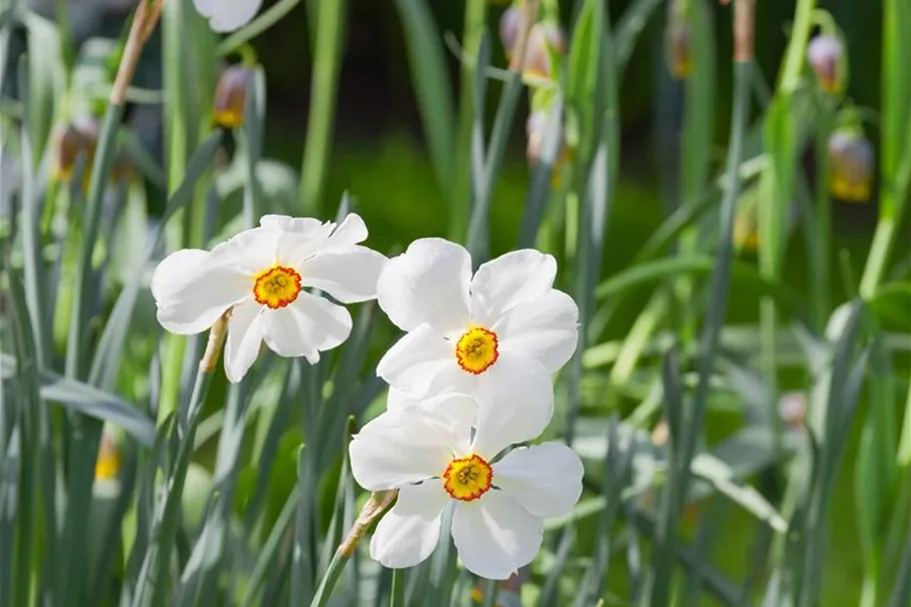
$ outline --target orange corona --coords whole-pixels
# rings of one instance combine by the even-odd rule
[[[443,484],[446,491],[452,498],[461,501],[473,501],[478,499],[490,490],[493,474],[491,466],[480,456],[474,454],[470,456],[451,460],[443,475]]]
[[[496,333],[485,328],[477,326],[470,329],[458,340],[455,353],[459,366],[466,372],[476,375],[483,373],[497,361],[499,355],[498,348],[498,339]]]
[[[255,301],[272,309],[283,308],[296,300],[302,288],[300,274],[291,267],[276,265],[257,274],[255,278],[253,290]]]

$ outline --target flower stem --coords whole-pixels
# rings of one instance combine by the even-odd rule
[[[318,21],[311,91],[312,95],[308,119],[307,133],[301,173],[300,198],[306,215],[314,215],[318,209],[325,185],[334,119],[334,111],[341,60],[341,41],[345,20],[345,0],[325,0],[318,5]]]
[[[319,585],[311,603],[311,607],[323,607],[327,603],[344,568],[354,553],[360,540],[374,521],[378,519],[392,503],[398,494],[396,490],[380,491],[373,493],[362,509],[357,519],[333,557]]]
[[[323,578],[311,603],[311,607],[324,607],[327,603],[338,580],[344,568],[350,559],[350,555],[345,555],[340,550],[335,553]]]
[[[390,599],[390,607],[405,607],[406,571],[405,569],[393,569],[391,596]]]
[[[223,56],[229,55],[279,21],[295,7],[299,4],[301,0],[280,0],[243,28],[235,32],[220,43],[217,49],[218,55]]]
[[[205,351],[200,361],[197,375],[188,409],[185,425],[178,424],[177,430],[180,441],[173,474],[167,484],[168,488],[163,507],[156,514],[152,543],[149,547],[140,571],[138,589],[133,603],[134,607],[147,605],[164,606],[168,598],[171,551],[174,545],[177,531],[183,490],[191,457],[194,451],[195,436],[203,404],[207,396],[213,374],[222,350],[230,312],[227,312],[212,326]],[[145,593],[151,590],[150,599]]]

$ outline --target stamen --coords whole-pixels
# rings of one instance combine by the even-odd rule
[[[498,350],[498,339],[496,333],[483,327],[473,327],[460,338],[456,346],[456,356],[459,366],[466,372],[476,375],[483,373],[497,361],[499,355]]]
[[[290,267],[276,265],[256,275],[253,290],[254,297],[257,302],[272,309],[278,309],[286,306],[296,300],[301,290],[301,277],[299,273]]]
[[[490,490],[492,481],[492,468],[484,459],[475,454],[468,457],[452,459],[443,475],[443,484],[446,491],[453,499],[464,501],[473,501],[480,498],[483,494]]]

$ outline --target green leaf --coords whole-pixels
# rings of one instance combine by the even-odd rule
[[[268,537],[260,549],[245,589],[240,605],[246,607],[259,603],[253,603],[260,587],[273,566],[281,543],[296,511],[298,502],[300,498],[300,492],[294,489],[289,495]]]
[[[151,420],[134,406],[121,398],[79,381],[62,377],[52,372],[44,371],[39,374],[41,397],[46,400],[57,403],[75,412],[103,421],[107,421],[122,428],[145,445],[152,445],[155,434],[155,427]],[[4,376],[17,368],[17,360],[5,354],[0,354]]]
[[[197,181],[208,169],[221,143],[223,135],[220,130],[216,130],[205,139],[191,157],[186,170],[184,180],[171,197],[162,216],[158,227],[150,240],[150,245],[142,260],[120,293],[103,331],[94,355],[89,376],[90,383],[110,389],[115,385],[133,313],[140,291],[143,287],[143,270],[151,259],[155,248],[161,240],[170,219],[174,217],[175,213],[193,200]],[[152,444],[149,437],[146,444]]]
[[[396,0],[395,4],[402,22],[408,53],[409,65],[422,122],[437,180],[443,193],[449,193],[452,182],[453,153],[455,142],[455,116],[452,104],[452,92],[440,37],[430,11],[423,0]]]
[[[597,299],[606,299],[624,296],[627,292],[645,285],[653,284],[684,273],[700,275],[710,274],[716,264],[715,260],[706,256],[695,256],[670,258],[640,264],[619,273],[599,285],[594,292]],[[772,297],[784,307],[801,316],[805,307],[800,297],[778,281],[760,276],[752,266],[738,261],[731,261],[731,277],[734,284],[742,286],[748,286],[765,295]]]

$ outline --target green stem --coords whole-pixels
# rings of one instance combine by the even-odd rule
[[[167,491],[163,506],[156,517],[152,543],[146,553],[138,579],[138,589],[133,602],[133,607],[146,606],[160,607],[166,604],[169,596],[171,555],[180,521],[180,511],[188,468],[195,449],[195,437],[201,413],[222,348],[227,326],[227,314],[219,319],[211,328],[206,349],[202,357],[187,412],[187,420],[184,428],[178,421],[174,431],[181,438],[172,474],[167,484]]]
[[[185,52],[185,29],[186,13],[185,0],[169,0],[163,5],[162,26],[163,54],[165,102],[164,106],[166,163],[169,198],[174,193],[182,182],[188,157],[190,128],[187,117],[186,86],[184,68],[187,56]],[[180,391],[180,378],[186,345],[184,337],[169,334],[165,337],[160,401],[158,409],[158,421],[162,420],[177,408]],[[183,234],[170,245],[190,246],[190,224],[193,208],[182,211],[184,228]],[[174,228],[178,227],[181,222],[174,222]]]
[[[333,590],[350,558],[337,551],[334,555],[324,576],[319,585],[315,595],[311,603],[311,607],[324,607],[328,602]]]
[[[243,28],[235,32],[222,41],[217,48],[218,55],[223,56],[229,55],[279,21],[299,4],[301,0],[280,0]]]
[[[860,291],[862,297],[867,300],[873,297],[886,271],[907,198],[911,167],[911,89],[907,83],[906,63],[909,44],[906,40],[907,30],[911,23],[911,11],[906,4],[898,0],[886,1],[883,6],[883,45],[881,133],[880,170],[881,177],[880,196],[880,218],[862,277]]]
[[[831,283],[830,253],[831,245],[831,214],[828,190],[829,171],[828,154],[828,141],[832,126],[832,117],[831,106],[828,98],[820,98],[820,114],[816,134],[816,183],[814,241],[816,266],[812,272],[814,304],[814,318],[817,330],[823,329],[829,316]]]
[[[303,160],[300,196],[305,215],[317,215],[324,189],[331,146],[338,77],[341,61],[341,41],[345,16],[345,0],[326,0],[318,6],[318,23],[311,90],[312,98],[309,112],[306,141]]]
[[[394,569],[392,576],[392,584],[389,607],[405,607],[406,603],[405,591],[407,583],[406,578],[407,569]]]
[[[460,242],[466,235],[472,198],[471,187],[472,130],[475,118],[474,108],[476,59],[479,51],[481,36],[485,26],[486,14],[486,0],[467,0],[466,4],[462,43],[465,59],[461,65],[460,98],[460,111],[457,146],[456,173],[450,207],[449,238]]]
[[[683,420],[686,429],[681,439],[677,489],[670,520],[666,524],[668,545],[666,549],[673,552],[675,545],[677,524],[687,495],[690,478],[690,463],[693,458],[702,426],[710,387],[710,381],[726,311],[732,270],[733,254],[733,227],[737,200],[740,192],[741,180],[739,169],[743,154],[743,145],[749,111],[750,87],[752,67],[750,62],[738,61],[734,63],[734,88],[732,120],[726,168],[726,188],[722,202],[720,221],[720,243],[715,267],[712,274],[706,321],[701,331],[697,364],[699,380],[694,398],[691,412]],[[670,605],[671,569],[664,571],[665,579],[655,579],[654,587],[662,590],[663,594],[656,594],[651,597],[653,605]]]
[[[82,378],[86,370],[87,358],[84,347],[85,335],[84,330],[88,323],[88,312],[91,296],[92,259],[96,241],[103,197],[114,156],[116,134],[119,128],[124,109],[122,105],[110,103],[106,111],[100,131],[98,145],[93,164],[83,223],[83,236],[76,268],[76,291],[73,304],[66,356],[66,373],[67,377]]]

